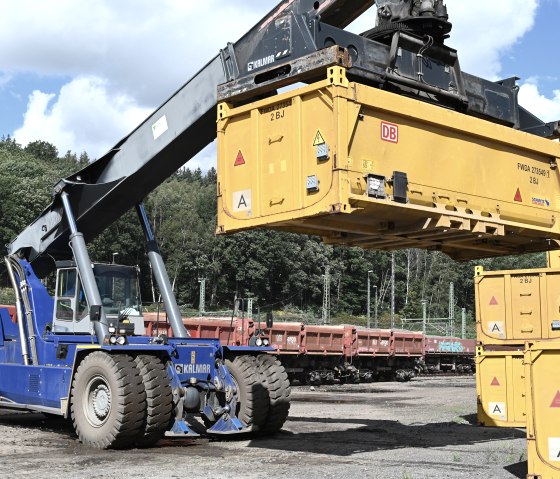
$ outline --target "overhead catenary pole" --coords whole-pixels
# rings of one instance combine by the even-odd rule
[[[450,330],[449,335],[451,336],[455,336],[455,320],[454,307],[455,303],[454,298],[454,283],[450,281],[449,288],[449,318]]]
[[[199,302],[199,313],[202,317],[205,313],[205,292],[206,278],[199,278],[198,282],[200,283]]]
[[[251,320],[253,316],[253,305],[254,299],[255,298],[249,297],[247,301],[247,318]]]
[[[323,297],[322,318],[322,324],[328,324],[330,317],[330,267],[328,264],[325,269],[325,273],[323,276],[324,281],[323,286]]]
[[[427,300],[424,299],[421,301],[422,305],[422,316],[423,314],[422,321],[422,330],[424,335],[426,334],[427,328]]]
[[[374,323],[374,327],[377,328],[379,327],[378,318],[378,289],[377,285],[374,285],[375,295],[375,304]]]

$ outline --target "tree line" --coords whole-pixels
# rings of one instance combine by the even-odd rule
[[[160,245],[179,304],[187,308],[198,309],[200,280],[206,280],[206,311],[231,309],[235,297],[253,298],[255,306],[264,310],[297,311],[316,318],[322,315],[324,276],[328,266],[330,277],[331,316],[342,321],[361,321],[366,311],[367,279],[369,274],[372,312],[377,298],[378,316],[387,321],[391,302],[391,253],[325,245],[316,237],[265,230],[256,230],[223,236],[215,234],[217,209],[216,200],[216,171],[212,168],[206,172],[186,168],[179,171],[145,198],[145,205],[155,235]],[[473,266],[482,265],[487,269],[504,269],[545,267],[545,256],[540,254],[457,263],[439,252],[409,249],[395,252],[395,312],[398,317],[417,318],[422,316],[422,300],[426,300],[429,317],[449,317],[449,284],[453,282],[455,293],[455,315],[459,317],[461,308],[466,308],[470,317],[474,316]],[[45,141],[35,141],[23,147],[10,137],[2,137],[0,144],[0,242],[7,244],[40,214],[52,199],[52,187],[59,180],[84,167],[91,160],[85,152],[78,155],[68,151],[62,156],[53,145]],[[90,243],[90,257],[94,260],[141,266],[143,302],[156,302],[159,294],[152,281],[144,249],[144,238],[135,213],[131,210]],[[2,271],[0,287],[8,287],[6,275]]]

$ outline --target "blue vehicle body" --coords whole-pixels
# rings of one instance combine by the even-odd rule
[[[197,391],[214,392],[225,390],[235,391],[236,387],[227,369],[223,365],[226,353],[232,357],[239,353],[262,353],[267,348],[223,348],[217,340],[185,338],[156,338],[141,336],[128,336],[126,345],[99,344],[94,334],[67,334],[53,333],[51,328],[54,306],[54,301],[27,261],[19,260],[25,274],[25,282],[31,307],[29,311],[23,311],[24,315],[30,317],[23,323],[26,338],[34,338],[36,353],[33,364],[25,365],[23,360],[20,333],[17,322],[12,319],[7,308],[0,308],[0,406],[69,416],[72,382],[79,363],[92,351],[103,351],[111,355],[130,355],[147,354],[158,357],[166,366],[170,384],[174,391],[196,386]],[[222,434],[248,431],[248,427],[235,417],[236,396],[230,394],[228,412],[217,419],[207,432]],[[196,435],[182,418],[177,418],[171,429],[171,433]],[[209,417],[214,417],[214,412],[202,403],[199,409]],[[23,279],[17,278],[21,285]]]

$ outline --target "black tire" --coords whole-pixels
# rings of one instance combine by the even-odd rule
[[[255,357],[246,355],[238,356],[234,360],[226,359],[225,364],[229,371],[236,385],[238,392],[238,403],[236,413],[237,417],[248,427],[252,427],[252,431],[259,431],[263,426],[267,418],[269,406],[269,400],[267,388],[262,383]]]
[[[142,379],[146,396],[146,414],[144,420],[143,429],[134,444],[139,447],[150,447],[163,437],[165,433],[170,427],[174,418],[174,412],[172,392],[170,381],[165,365],[158,357],[150,355],[139,355],[134,358],[136,366]]]
[[[145,394],[140,375],[131,357],[124,355],[110,355],[100,350],[88,355],[79,365],[72,383],[71,396],[71,417],[76,432],[81,442],[89,446],[100,449],[111,448],[124,448],[132,445],[141,432],[144,421],[146,406]]]
[[[257,357],[257,363],[263,383],[267,388],[269,399],[269,409],[265,424],[260,430],[261,434],[273,434],[281,429],[288,417],[290,406],[290,395],[291,391],[289,379],[284,367],[276,357],[266,354],[262,354]]]

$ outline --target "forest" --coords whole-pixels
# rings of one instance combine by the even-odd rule
[[[320,321],[322,312],[325,274],[328,267],[330,280],[330,322],[363,324],[367,308],[367,288],[369,275],[372,316],[376,303],[381,326],[387,325],[390,317],[392,253],[322,245],[320,238],[265,230],[256,230],[224,236],[215,236],[216,214],[216,171],[212,168],[205,172],[184,167],[145,198],[145,206],[158,241],[179,303],[186,315],[199,310],[199,280],[205,279],[206,298],[205,311],[230,311],[235,298],[253,298],[253,308],[310,321]],[[439,252],[409,249],[394,252],[395,280],[395,315],[397,327],[399,318],[422,318],[422,300],[426,301],[429,318],[449,318],[449,284],[454,284],[454,316],[459,318],[464,307],[472,327],[474,312],[473,268],[478,264],[489,270],[545,267],[545,254],[537,254],[458,263]],[[45,141],[35,141],[24,147],[8,136],[0,139],[0,242],[7,245],[51,202],[53,185],[59,180],[83,168],[90,160],[86,152],[60,154],[55,146]],[[130,211],[89,244],[92,261],[139,265],[142,272],[142,298],[147,305],[158,301],[144,249],[144,238],[135,213]],[[0,303],[10,301],[11,295],[3,265],[0,269]]]

